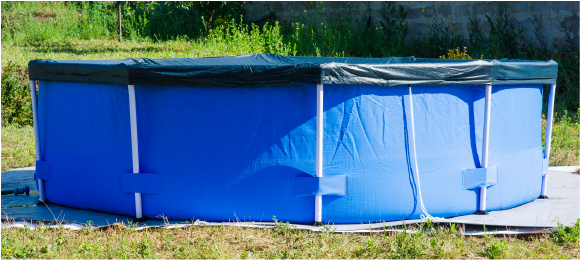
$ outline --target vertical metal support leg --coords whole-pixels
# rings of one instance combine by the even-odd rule
[[[323,177],[323,132],[324,127],[323,106],[323,85],[318,83],[317,88],[317,115],[316,138],[316,177]],[[321,225],[322,207],[322,196],[318,195],[320,196],[315,196],[315,225]]]
[[[30,88],[32,104],[33,115],[34,135],[35,139],[35,143],[36,161],[40,161],[42,160],[40,148],[39,128],[38,107],[36,91],[36,84],[34,80],[30,80]],[[45,200],[44,182],[43,179],[37,179],[37,181],[39,192],[39,200],[44,202]]]
[[[553,110],[555,95],[556,84],[551,84],[550,88],[549,97],[548,109],[547,116],[547,122],[545,136],[544,155],[544,159],[549,159],[550,155],[551,137],[553,118]],[[546,194],[547,192],[547,188],[548,174],[545,174],[542,179],[542,183],[540,199],[546,199],[548,198]]]
[[[488,161],[489,139],[490,113],[491,107],[491,96],[492,84],[487,84],[485,91],[485,103],[484,126],[484,130],[482,156],[482,163],[481,168],[488,168]],[[486,191],[487,187],[480,187],[479,206],[479,211],[475,214],[486,214]]]
[[[133,174],[139,174],[139,160],[138,145],[137,130],[136,107],[136,103],[135,90],[134,85],[128,85],[129,95],[130,114],[131,136],[132,150],[132,154]],[[142,210],[141,193],[135,193],[136,219],[142,219]]]

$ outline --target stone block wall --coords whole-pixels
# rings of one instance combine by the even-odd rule
[[[492,17],[497,14],[499,7],[511,13],[511,23],[516,29],[521,25],[525,42],[531,42],[536,46],[540,46],[547,51],[551,50],[554,43],[561,45],[566,43],[564,30],[568,31],[574,40],[574,44],[578,47],[580,30],[579,25],[580,6],[578,1],[556,2],[545,1],[537,2],[532,1],[514,2],[487,2],[483,1],[461,2],[443,2],[417,1],[415,2],[391,2],[395,7],[402,6],[407,13],[407,21],[410,34],[421,35],[426,33],[430,24],[434,21],[443,22],[451,25],[453,29],[461,31],[465,39],[469,39],[469,31],[471,27],[470,19],[480,19],[483,23],[483,31],[488,32],[486,15]],[[310,20],[333,16],[344,17],[349,12],[354,21],[375,26],[383,19],[381,12],[386,7],[386,2],[365,1],[357,2],[326,2],[322,1],[310,2],[283,2],[247,2],[243,5],[248,22],[258,22],[269,16],[274,16],[278,21],[295,22],[304,22],[305,18]],[[540,31],[540,37],[536,35],[535,31]]]

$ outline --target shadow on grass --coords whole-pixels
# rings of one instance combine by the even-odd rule
[[[116,43],[113,41],[102,41],[104,42],[92,44],[91,42],[77,42],[79,43],[63,42],[33,43],[19,44],[20,47],[32,48],[30,51],[38,53],[66,53],[80,55],[106,53],[138,52],[164,52],[169,50],[182,51],[190,47],[189,45],[177,46],[171,46],[155,44],[146,42],[137,44],[146,46],[135,46],[135,44],[129,43]]]

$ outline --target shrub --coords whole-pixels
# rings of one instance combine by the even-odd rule
[[[32,112],[29,83],[27,80],[27,73],[23,67],[16,65],[9,60],[6,65],[2,67],[1,84],[1,94],[2,110],[1,114],[2,120],[2,126],[9,124],[16,124],[21,125],[28,124],[32,124]]]
[[[580,219],[578,219],[574,225],[570,227],[565,226],[558,223],[558,230],[556,231],[550,232],[549,237],[557,244],[563,246],[578,246],[580,242]]]

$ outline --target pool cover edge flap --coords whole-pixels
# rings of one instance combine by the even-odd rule
[[[139,174],[124,172],[120,176],[120,188],[122,192],[139,193],[163,193],[164,179],[163,174],[157,173],[137,173]]]
[[[332,196],[346,196],[348,176],[346,175],[338,175],[334,176],[312,177],[293,177],[293,197],[298,198],[296,197],[317,196],[321,195]]]
[[[472,85],[495,84],[509,85],[526,84],[556,84],[558,64],[554,61],[531,61],[512,59],[490,60],[458,60],[426,59],[410,57],[366,58],[297,57],[272,54],[253,54],[223,57],[201,58],[160,59],[84,60],[57,61],[48,59],[36,59],[29,62],[29,80],[95,83],[125,85],[152,85],[163,86],[176,85],[241,87],[246,86],[270,86],[312,84],[338,84],[390,86],[416,84],[433,86],[454,85]]]

